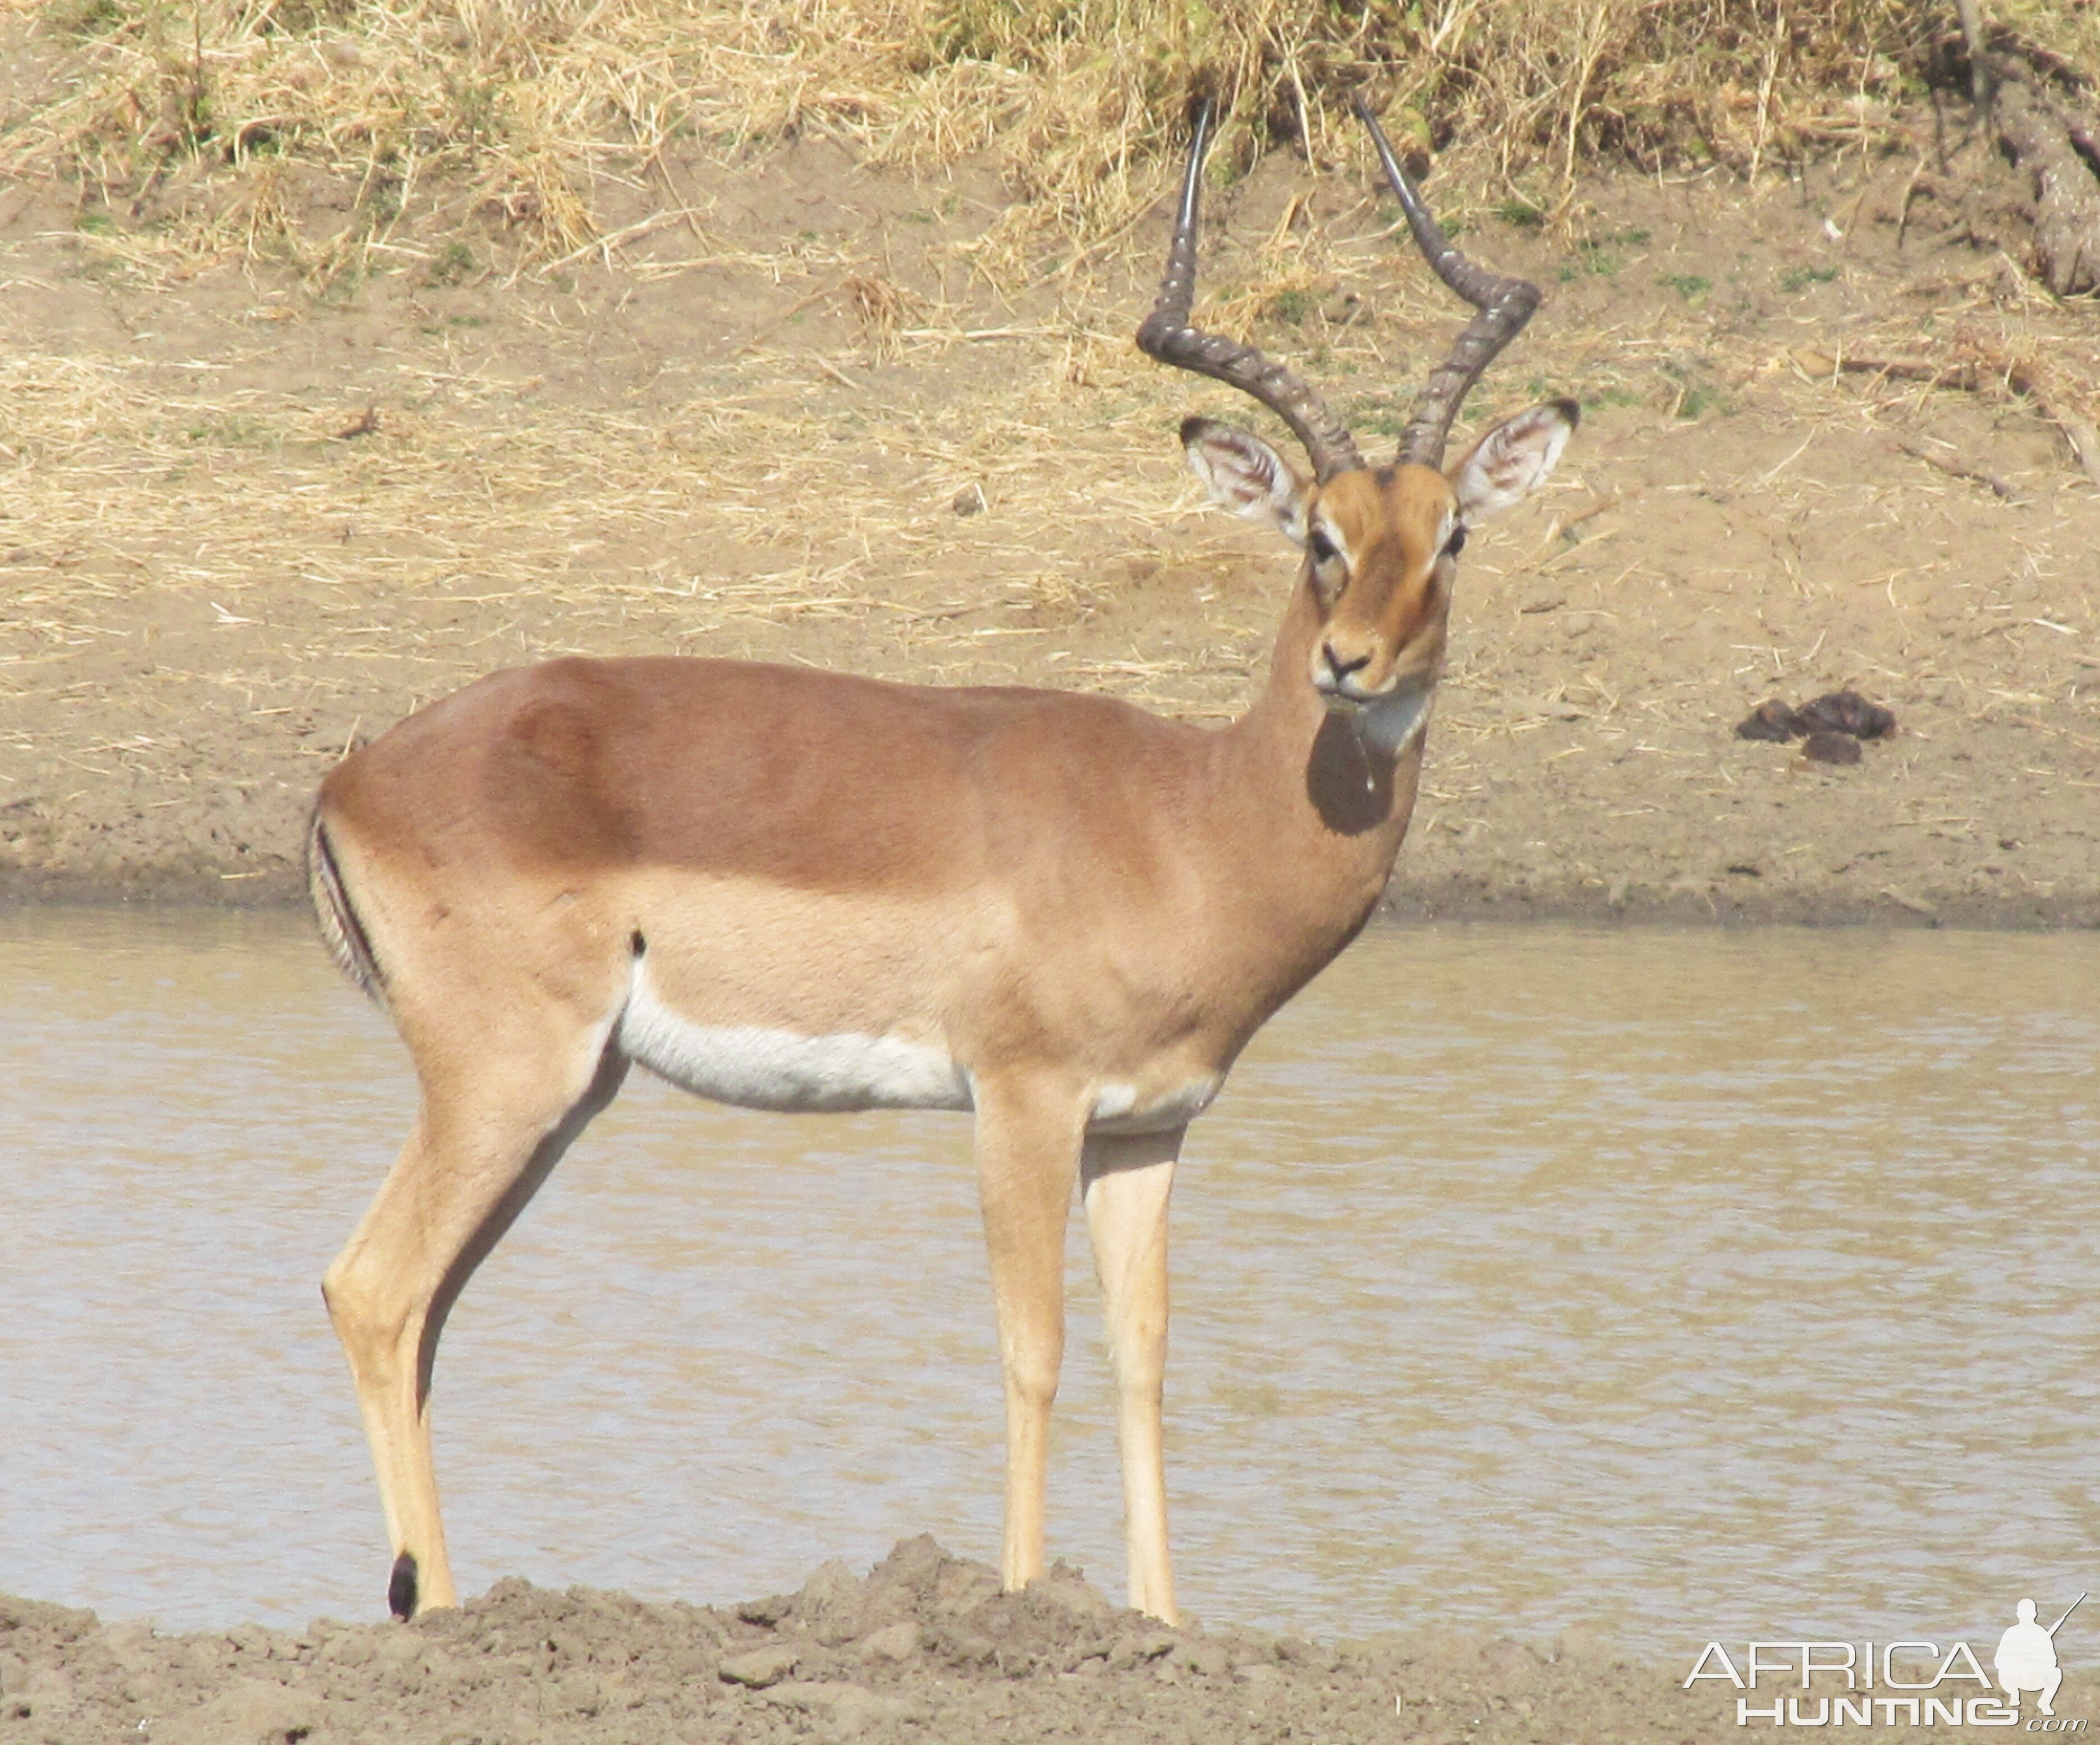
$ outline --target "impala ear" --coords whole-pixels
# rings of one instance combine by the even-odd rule
[[[1448,475],[1457,499],[1461,522],[1469,524],[1507,509],[1533,491],[1550,476],[1579,420],[1579,408],[1572,400],[1557,400],[1520,413],[1489,430]]]
[[[1267,443],[1250,433],[1209,419],[1190,417],[1181,426],[1180,435],[1189,465],[1216,503],[1242,518],[1268,522],[1302,547],[1307,537],[1308,482]]]

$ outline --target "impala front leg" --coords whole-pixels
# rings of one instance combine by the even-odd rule
[[[1083,1159],[1083,1198],[1102,1294],[1105,1325],[1116,1385],[1118,1432],[1124,1492],[1128,1601],[1131,1606],[1170,1623],[1176,1621],[1167,1526],[1162,1419],[1168,1312],[1167,1204],[1185,1128],[1157,1133],[1088,1138]]]
[[[1007,1469],[1001,1573],[1005,1588],[1018,1589],[1043,1572],[1044,1516],[1048,1425],[1061,1369],[1064,1341],[1064,1239],[1088,1109],[1083,1098],[1068,1085],[1009,1076],[976,1084],[977,1142],[982,1204],[995,1298],[1006,1398]]]

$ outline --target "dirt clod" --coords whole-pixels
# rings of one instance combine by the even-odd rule
[[[858,1650],[862,1659],[901,1662],[909,1659],[920,1650],[923,1634],[921,1628],[915,1621],[903,1620],[873,1632],[861,1641]]]
[[[719,1677],[725,1681],[755,1689],[763,1689],[777,1683],[794,1670],[801,1659],[799,1651],[783,1646],[757,1649],[724,1659],[719,1668]]]

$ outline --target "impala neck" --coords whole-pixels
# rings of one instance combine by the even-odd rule
[[[1321,625],[1308,582],[1301,577],[1277,638],[1265,690],[1248,712],[1225,731],[1221,743],[1229,802],[1235,812],[1236,856],[1245,861],[1248,891],[1271,917],[1293,917],[1330,952],[1354,934],[1382,892],[1412,815],[1419,772],[1423,737],[1417,734],[1396,758],[1365,746],[1347,718],[1331,713],[1311,682],[1312,660]]]

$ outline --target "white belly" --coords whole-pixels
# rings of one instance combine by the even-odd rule
[[[845,1033],[812,1036],[763,1027],[696,1025],[655,996],[639,965],[618,1032],[619,1046],[632,1058],[686,1089],[723,1103],[771,1111],[844,1112],[880,1108],[911,1108],[968,1111],[973,1107],[968,1076],[943,1049],[888,1036]]]
[[[1207,1109],[1221,1085],[1222,1076],[1206,1076],[1168,1085],[1145,1095],[1133,1084],[1110,1080],[1099,1085],[1088,1124],[1089,1131],[1112,1134],[1126,1134],[1164,1131],[1181,1126]]]
[[[623,1053],[669,1081],[711,1100],[739,1107],[788,1112],[848,1112],[882,1108],[972,1111],[974,1102],[969,1075],[944,1048],[898,1036],[851,1032],[812,1035],[769,1027],[707,1025],[688,1020],[660,998],[649,984],[645,961],[638,963],[616,1034]],[[1180,1126],[1207,1107],[1221,1085],[1221,1075],[1144,1089],[1123,1080],[1099,1082],[1087,1123],[1089,1131],[1114,1134],[1162,1131]]]

